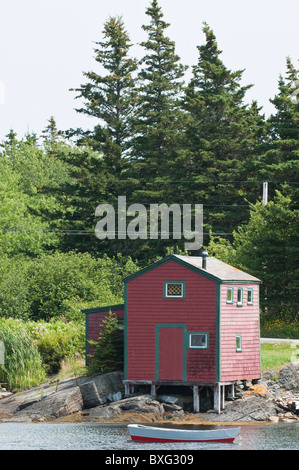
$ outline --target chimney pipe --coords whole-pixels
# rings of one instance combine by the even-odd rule
[[[202,268],[205,269],[206,269],[207,263],[207,259],[208,255],[207,251],[203,251],[201,254],[202,260]]]

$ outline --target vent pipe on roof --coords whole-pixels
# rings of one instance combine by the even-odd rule
[[[201,252],[202,262],[202,268],[205,269],[206,269],[207,263],[207,259],[208,255],[207,251],[203,251]]]

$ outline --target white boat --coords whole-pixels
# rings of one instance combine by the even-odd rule
[[[233,442],[240,430],[240,427],[206,427],[203,429],[193,429],[171,428],[146,426],[138,424],[129,424],[128,429],[129,433],[133,441],[154,442],[229,442]]]

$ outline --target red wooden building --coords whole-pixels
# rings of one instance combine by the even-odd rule
[[[125,305],[111,306],[111,311],[115,310],[119,318],[124,320],[125,350],[125,387],[128,395],[136,384],[150,384],[152,395],[160,385],[185,385],[193,388],[195,412],[199,410],[199,391],[204,387],[210,387],[214,393],[214,408],[219,412],[224,406],[225,392],[232,395],[235,382],[239,380],[260,378],[259,305],[259,279],[214,258],[171,255],[124,279],[125,287]],[[87,317],[87,339],[97,339],[100,315],[107,314],[109,307],[84,311]]]

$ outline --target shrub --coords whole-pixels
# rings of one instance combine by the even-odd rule
[[[298,322],[293,322],[285,321],[281,319],[277,318],[268,318],[265,316],[261,316],[261,337],[274,338],[299,339],[299,326]]]
[[[113,259],[106,256],[97,259],[86,253],[78,253],[74,252],[62,253],[57,251],[49,253],[44,253],[34,258],[29,258],[22,256],[11,258],[0,253],[0,317],[37,321],[48,321],[54,318],[60,319],[63,314],[68,322],[85,322],[81,310],[105,305],[123,303],[123,284],[122,279],[138,269],[135,263],[129,258],[119,255]]]
[[[89,374],[101,374],[123,369],[124,359],[124,336],[123,331],[119,326],[116,315],[110,311],[108,317],[102,321],[100,334],[98,341],[90,341],[90,344],[95,347],[93,359],[89,367]]]
[[[40,322],[30,322],[28,326],[34,339],[35,343],[46,369],[47,374],[51,375],[59,372],[62,360],[78,355],[84,355],[85,341],[85,332],[83,324],[78,324],[68,323],[62,320],[53,320],[49,322],[42,321]]]

